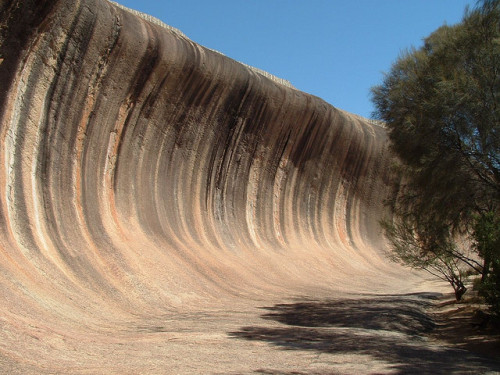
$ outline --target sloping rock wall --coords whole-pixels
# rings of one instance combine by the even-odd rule
[[[347,290],[371,290],[375,281],[383,285],[394,271],[384,258],[385,243],[377,223],[385,211],[383,201],[388,195],[388,172],[391,162],[384,128],[339,110],[318,98],[281,84],[225,56],[198,45],[181,34],[139,17],[104,0],[10,0],[0,3],[0,291],[5,328],[0,335],[8,353],[14,353],[26,327],[49,330],[56,326],[73,333],[88,330],[103,332],[133,316],[155,316],[174,309],[198,308],[216,301]],[[37,344],[27,344],[26,356],[36,358]]]

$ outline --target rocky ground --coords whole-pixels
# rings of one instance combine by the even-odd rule
[[[55,335],[46,333],[39,336],[39,343],[50,347],[36,362],[13,354],[0,357],[0,367],[8,373],[17,374],[34,373],[61,374],[132,374],[137,373],[160,374],[374,374],[494,374],[500,372],[500,363],[498,359],[499,335],[489,327],[481,327],[479,319],[471,317],[472,305],[451,303],[449,297],[438,293],[413,293],[409,294],[351,294],[331,299],[298,297],[274,304],[263,301],[229,306],[213,305],[211,309],[167,314],[113,326],[114,332],[107,335],[85,334],[78,341],[66,334]],[[57,354],[59,360],[56,364],[53,359]]]

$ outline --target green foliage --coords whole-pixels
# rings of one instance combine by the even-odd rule
[[[393,246],[393,255],[404,264],[425,269],[446,279],[455,287],[464,271],[471,268],[483,274],[483,283],[495,283],[493,253],[491,242],[480,236],[494,235],[482,220],[489,213],[495,217],[500,216],[500,0],[484,0],[476,9],[466,11],[462,22],[453,26],[443,26],[426,38],[422,48],[407,50],[394,64],[381,85],[372,88],[372,98],[376,108],[375,116],[386,123],[393,150],[400,160],[394,185],[396,193],[391,205],[394,210],[394,220],[384,223],[384,228]]]
[[[467,289],[464,284],[466,277],[466,271],[460,265],[460,259],[455,256],[457,250],[454,243],[449,241],[447,236],[428,223],[423,224],[419,222],[402,219],[396,223],[387,221],[382,221],[381,225],[392,244],[392,252],[390,256],[392,260],[415,269],[422,269],[441,279],[450,283],[454,290],[456,299],[460,300]]]
[[[492,312],[500,319],[500,217],[493,212],[487,212],[477,218],[474,227],[474,231],[473,235],[476,241],[475,244],[478,254],[484,259],[484,267],[481,282],[478,287],[480,294],[484,297],[491,307]]]

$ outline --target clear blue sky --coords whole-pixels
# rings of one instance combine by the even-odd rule
[[[234,59],[264,70],[281,78],[289,80],[296,88],[317,96],[337,107],[370,118],[373,107],[370,101],[370,87],[380,83],[400,52],[411,46],[420,47],[423,39],[444,23],[451,25],[461,21],[466,5],[475,6],[475,0],[163,0],[117,0],[123,5],[151,15],[180,30],[194,41],[204,46],[217,50]]]

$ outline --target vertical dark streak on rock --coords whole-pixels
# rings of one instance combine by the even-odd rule
[[[366,161],[366,147],[362,147],[362,145],[370,144],[367,142],[362,142],[369,139],[366,132],[363,128],[361,137],[357,138],[359,143],[351,143],[346,161],[348,166],[352,166],[352,169],[344,171],[350,180],[349,193],[348,193],[346,210],[347,234],[351,241],[352,246],[356,249],[352,228],[355,222],[352,217],[353,211],[353,206],[359,198],[357,195],[359,191],[358,188],[358,182],[362,174],[363,168]]]
[[[131,80],[129,92],[131,92],[129,99],[129,104],[132,108],[129,112],[124,123],[124,128],[120,138],[118,140],[117,155],[114,175],[119,175],[122,167],[121,162],[121,157],[124,140],[132,136],[132,139],[136,129],[136,124],[131,123],[134,110],[138,99],[146,83],[154,72],[154,69],[159,61],[159,49],[158,38],[150,34],[155,34],[155,28],[148,27],[148,46],[145,53],[141,58],[141,60]],[[113,179],[113,188],[116,195],[117,188],[116,183],[116,179]],[[128,132],[132,132],[132,135],[129,136]]]
[[[0,17],[0,58],[4,59],[0,66],[0,81],[5,89],[0,90],[0,123],[3,121],[3,117],[5,113],[5,104],[7,93],[6,88],[10,87],[15,76],[19,66],[26,51],[29,41],[33,39],[36,32],[43,32],[39,28],[46,20],[48,16],[57,5],[58,1],[44,0],[4,0],[0,13],[4,17]]]
[[[71,178],[67,176],[63,181],[62,176],[63,171],[55,166],[63,163],[60,156],[64,151],[63,146],[72,151],[77,126],[64,126],[70,117],[68,111],[72,106],[67,104],[75,99],[80,101],[84,98],[76,98],[71,95],[75,90],[77,83],[75,75],[81,70],[85,55],[90,42],[90,37],[95,26],[96,16],[90,19],[86,16],[83,16],[84,8],[80,7],[76,14],[57,59],[57,64],[55,68],[56,74],[55,78],[47,92],[47,107],[40,132],[45,138],[39,153],[40,184],[41,198],[43,202],[44,211],[53,241],[59,251],[59,255],[70,264],[69,253],[61,250],[66,248],[64,237],[64,233],[60,231],[60,222],[59,216],[63,211],[57,204],[63,203],[63,196],[71,196],[68,191],[61,193],[65,190],[71,188]],[[72,131],[73,135],[67,138],[63,135],[64,128]],[[82,42],[73,49],[71,46],[76,37]],[[54,192],[59,199],[54,201],[52,190],[54,185],[58,191]],[[75,107],[81,109],[81,105]]]
[[[4,125],[5,115],[9,114],[6,107],[9,92],[8,88],[11,88],[17,72],[21,70],[23,65],[23,61],[26,57],[28,45],[33,38],[42,30],[44,23],[50,14],[57,5],[58,1],[42,0],[37,1],[5,0],[1,4],[0,13],[0,59],[2,59],[0,66],[0,126]],[[0,231],[3,232],[6,227],[6,219],[7,213],[3,212],[1,204],[0,206]],[[7,233],[4,237],[8,238]]]

